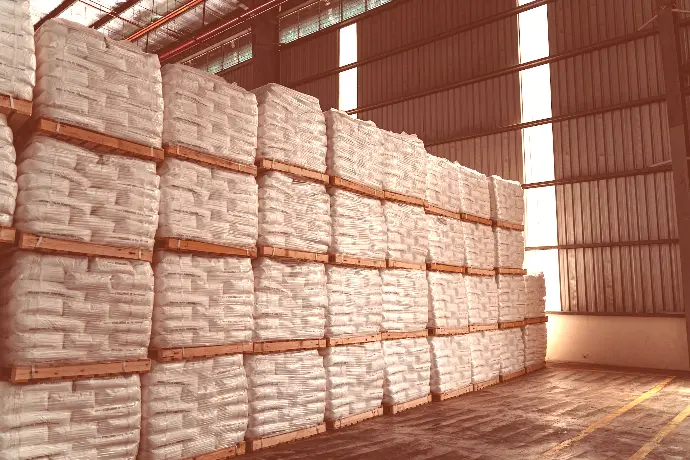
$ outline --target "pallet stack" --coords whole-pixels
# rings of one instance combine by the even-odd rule
[[[549,320],[545,313],[546,301],[546,288],[544,275],[540,273],[536,275],[529,275],[525,277],[526,293],[526,317],[525,324],[522,328],[523,339],[525,348],[524,356],[526,372],[532,372],[540,369],[545,366],[547,342],[547,329],[545,323]]]

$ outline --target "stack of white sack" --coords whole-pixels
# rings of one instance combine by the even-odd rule
[[[428,337],[428,342],[430,346],[431,358],[431,393],[444,393],[466,387],[472,383],[471,348],[471,336],[468,334],[464,335],[443,337]]]
[[[382,321],[382,280],[378,269],[356,268],[332,265],[326,266],[328,300],[326,310],[325,336],[330,337],[372,335],[380,332]]]
[[[256,94],[258,105],[258,143],[257,158],[274,160],[302,167],[323,173],[326,171],[326,163],[327,143],[325,119],[318,99],[274,83],[271,83],[251,91]]]
[[[496,267],[511,268],[522,268],[524,261],[524,235],[522,231],[505,229],[496,227],[493,230],[495,243],[494,248],[495,259],[494,263]]]
[[[382,330],[390,332],[405,332],[422,331],[427,328],[429,313],[429,304],[428,285],[425,271],[419,270],[395,269],[381,269],[383,300],[383,311]]]
[[[524,193],[521,184],[516,181],[506,180],[494,175],[489,177],[489,184],[491,203],[491,218],[497,221],[514,224],[522,225],[524,222]]]
[[[392,260],[420,264],[425,264],[429,247],[429,239],[426,215],[423,207],[415,206],[389,201],[383,201],[383,210],[385,218],[387,235],[387,244],[386,257]]]
[[[230,257],[211,257],[162,251],[157,251],[154,256],[155,293],[151,345],[156,348],[203,346],[251,342],[253,330],[254,280],[250,258]]]
[[[14,385],[0,381],[0,459],[7,460],[42,459],[104,459],[135,460],[139,446],[142,409],[139,374],[130,376],[41,383],[26,385]]]
[[[332,237],[330,249],[332,253],[377,260],[385,259],[387,242],[386,223],[383,211],[383,206],[380,200],[367,197],[340,189],[332,188],[330,190],[332,229]]]
[[[154,293],[154,278],[150,263],[118,259],[49,255],[18,251],[4,261],[3,271],[4,275],[0,281],[1,293],[0,334],[4,339],[3,364],[24,365],[47,362],[100,362],[146,358],[149,344]]]
[[[444,264],[458,266],[466,266],[464,226],[462,221],[451,218],[433,215],[426,215],[428,231],[428,247],[427,262]]]
[[[182,460],[232,447],[243,441],[248,421],[247,383],[241,354],[207,359],[165,363],[152,362],[151,372],[142,376],[142,424],[139,460]]]
[[[8,125],[6,116],[0,113],[0,226],[12,226],[18,189],[16,179],[17,175],[16,158],[16,153],[13,144],[13,135],[12,131]],[[0,6],[0,21],[2,17],[2,11]],[[2,0],[0,0],[0,5],[2,5]]]
[[[158,169],[161,178],[160,223],[157,233],[157,237],[170,237],[195,240],[243,248],[250,248],[256,245],[258,234],[258,186],[253,176],[217,168],[208,167],[168,157]]]
[[[483,325],[496,324],[499,318],[498,305],[498,290],[496,281],[494,277],[474,276],[464,276],[467,295],[467,302],[469,313],[469,325]]]
[[[547,328],[545,323],[524,326],[522,329],[525,350],[524,357],[524,363],[525,367],[544,363],[546,359],[547,345]]]
[[[495,269],[495,253],[496,251],[493,231],[491,226],[475,223],[463,221],[462,225],[465,242],[465,254],[467,266],[475,268],[486,269]]]
[[[380,407],[383,399],[384,363],[381,342],[375,342],[366,344],[332,347],[321,350],[326,374],[326,400],[325,419],[332,421],[363,413]]]
[[[18,195],[15,216],[15,225],[18,230],[43,236],[101,244],[112,246],[152,249],[158,221],[160,189],[155,163],[125,156],[98,154],[67,143],[43,136],[34,136],[19,155],[17,170]]]
[[[254,439],[272,436],[316,426],[323,423],[326,403],[326,378],[323,359],[316,350],[300,351],[301,352],[258,355],[245,355],[244,360],[247,376],[249,408],[249,420],[246,439]]]
[[[544,274],[540,273],[538,274],[525,276],[526,305],[525,314],[525,318],[537,318],[544,317],[546,308],[545,304],[546,290]]]
[[[525,349],[523,336],[521,328],[512,328],[498,331],[501,344],[501,362],[500,375],[503,376],[515,373],[524,369]]]
[[[498,316],[499,322],[512,322],[524,320],[526,307],[525,302],[526,295],[524,277],[520,275],[497,275],[496,279],[498,292]]]
[[[426,175],[426,199],[430,205],[436,206],[448,211],[459,213],[462,201],[457,169],[449,160],[428,153],[426,161],[427,166]]]
[[[258,244],[268,246],[314,252],[327,253],[331,241],[330,197],[327,192],[325,185],[303,180],[293,176],[277,172],[269,172],[260,176],[258,180],[259,192],[259,205]]]
[[[458,173],[461,201],[460,212],[469,214],[478,217],[489,219],[491,218],[491,202],[489,190],[489,180],[485,175],[456,163],[455,165],[457,169]]]
[[[44,23],[36,33],[37,79],[34,101],[34,115],[72,124],[156,148],[161,147],[163,115],[162,81],[158,55],[145,53],[134,43],[126,40],[116,41],[91,28],[62,19],[51,19]]]
[[[430,392],[430,372],[431,368],[430,355],[430,348],[426,338],[417,338],[386,341],[382,342],[385,365],[384,382],[384,393],[383,404],[392,405],[402,403],[427,396]]]
[[[472,382],[473,383],[480,383],[495,378],[499,378],[501,367],[501,331],[485,331],[469,334],[471,341]]]
[[[326,159],[327,165],[327,174],[339,177],[344,180],[355,182],[378,190],[382,190],[384,173],[382,168],[383,152],[383,138],[380,130],[374,122],[356,119],[341,111],[330,109],[324,113],[326,122],[328,147]]]
[[[423,142],[415,135],[409,135],[405,133],[398,134],[389,131],[381,130],[383,141],[382,159],[383,175],[383,189],[392,192],[420,199],[424,199],[426,195],[426,166],[427,154]]]
[[[34,29],[31,16],[29,0],[0,0],[0,94],[6,95],[25,100],[31,100],[33,95],[33,88],[35,83],[36,61],[34,42]]]
[[[218,76],[187,66],[176,64],[168,64],[162,68],[162,76],[164,107],[163,144],[181,146],[243,164],[253,164],[256,156],[258,120],[258,107],[255,95],[234,83],[230,83]]]
[[[283,340],[323,338],[325,329],[325,311],[328,304],[327,283],[326,273],[324,264],[265,258],[259,258],[253,262],[255,285],[254,332],[253,337],[256,342]]]
[[[457,273],[450,273],[431,271],[427,272],[429,303],[428,328],[448,328],[455,329],[468,327],[469,319],[468,299],[464,275]]]

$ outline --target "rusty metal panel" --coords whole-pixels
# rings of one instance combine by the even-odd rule
[[[253,89],[253,77],[254,71],[253,62],[250,60],[237,66],[229,68],[228,70],[219,74],[227,81],[236,83],[241,87],[249,90]]]
[[[338,75],[334,75],[319,80],[301,85],[295,86],[294,89],[300,92],[311,95],[319,99],[322,110],[328,110],[331,108],[338,108],[339,102],[339,79]]]
[[[297,41],[291,44],[282,46],[280,50],[280,84],[290,86],[295,82],[338,67],[339,63],[339,48],[338,43],[339,29],[334,28],[329,32],[309,40]]]

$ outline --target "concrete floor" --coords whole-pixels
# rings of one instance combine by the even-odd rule
[[[317,459],[340,460],[368,459],[376,460],[469,459],[476,460],[535,459],[539,458],[591,460],[610,459],[690,459],[690,416],[690,409],[683,413],[690,404],[690,379],[649,374],[550,367],[506,383],[440,403],[432,403],[392,416],[384,416],[336,431],[247,455],[250,460],[268,460]],[[644,445],[650,452],[638,452]]]

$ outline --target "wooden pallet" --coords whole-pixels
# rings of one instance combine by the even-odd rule
[[[467,385],[467,386],[454,390],[442,393],[432,393],[432,402],[440,402],[463,395],[468,393],[474,391],[474,386],[471,384]]]
[[[350,416],[340,419],[332,421],[326,421],[327,430],[332,431],[359,423],[363,421],[383,415],[383,407],[378,407],[378,408],[367,411],[366,412]]]
[[[428,330],[422,330],[424,331],[402,332],[381,332],[381,340],[394,340],[416,338],[422,338],[428,336]]]
[[[101,133],[85,128],[45,118],[39,118],[26,124],[21,134],[22,140],[27,140],[30,134],[38,134],[54,138],[103,154],[110,154],[127,156],[160,163],[164,157],[163,149],[152,147],[126,140],[107,134]]]
[[[133,360],[103,363],[83,364],[63,364],[51,365],[51,364],[27,366],[19,366],[2,369],[3,378],[12,383],[33,383],[38,381],[51,380],[69,380],[96,377],[104,377],[149,372],[151,368],[151,359],[139,359]]]
[[[317,426],[303,429],[279,435],[247,440],[247,448],[248,452],[252,452],[282,444],[296,441],[314,436],[326,432],[326,423],[322,423]]]
[[[450,265],[445,264],[433,263],[427,263],[427,267],[426,267],[428,271],[436,271],[450,273],[456,273],[463,274],[467,272],[467,267]]]
[[[482,382],[476,383],[473,384],[473,391],[479,391],[488,387],[491,386],[498,384],[500,381],[499,375],[495,377],[490,379]]]
[[[517,378],[523,375],[525,375],[526,371],[526,369],[522,369],[520,370],[510,374],[505,375],[501,375],[499,376],[501,384],[502,383]]]
[[[231,344],[211,346],[186,347],[172,348],[162,348],[158,349],[154,348],[149,349],[149,357],[158,362],[167,362],[176,361],[199,358],[211,358],[217,356],[229,355],[243,353],[248,353],[253,351],[253,343],[241,343],[239,344]]]
[[[270,341],[262,342],[254,342],[253,344],[252,353],[276,353],[293,351],[310,350],[322,348],[326,348],[326,339],[303,339],[299,340]]]
[[[11,96],[0,94],[0,113],[6,116],[9,126],[16,134],[32,116],[32,103],[33,102],[15,98]]]
[[[4,227],[0,226],[0,244],[15,244],[16,238],[16,230],[11,227]]]
[[[387,268],[398,269],[423,270],[426,270],[426,264],[418,264],[406,262],[387,259],[386,264]]]
[[[465,327],[461,328],[428,328],[429,336],[451,336],[468,334],[470,331],[470,327]]]
[[[259,172],[275,171],[290,174],[294,176],[328,185],[330,182],[329,176],[327,174],[301,167],[269,159],[259,159],[256,164]]]
[[[64,254],[97,257],[105,257],[152,262],[153,256],[153,251],[139,248],[128,248],[116,247],[92,243],[83,242],[45,237],[23,232],[18,232],[17,241],[17,246],[19,249],[30,250],[53,254]]]
[[[228,448],[222,449],[209,453],[187,458],[184,460],[225,460],[234,457],[246,454],[246,445],[245,441],[241,441],[238,445]]]
[[[485,218],[466,213],[461,213],[461,220],[463,220],[469,222],[476,223],[484,225],[491,226],[493,225],[493,221],[490,219]]]
[[[427,202],[423,199],[409,196],[389,191],[384,191],[384,200],[399,202],[405,204],[417,206],[425,206]]]
[[[545,368],[546,366],[546,362],[542,362],[529,366],[528,365],[525,369],[525,373],[531,373]]]
[[[548,318],[549,317],[545,316],[543,317],[533,318],[529,318],[525,319],[525,325],[530,325],[543,323],[547,323],[548,322]]]
[[[527,271],[526,269],[516,268],[512,268],[496,267],[494,270],[496,275],[527,275]]]
[[[380,333],[371,335],[348,337],[326,337],[326,346],[329,347],[362,344],[375,342],[379,342],[382,340],[382,336]]]
[[[256,176],[258,172],[258,168],[254,165],[248,165],[239,163],[213,155],[196,151],[192,149],[176,145],[164,145],[164,153],[165,157],[170,157],[199,164],[203,166],[219,168],[236,172]]]
[[[328,263],[329,259],[329,254],[315,253],[311,252],[287,249],[268,246],[260,246],[257,248],[258,256],[265,257],[284,258],[299,261]]]
[[[474,276],[495,276],[495,270],[491,269],[483,269],[470,267],[466,267],[466,274]]]
[[[174,251],[189,253],[208,254],[212,255],[250,257],[254,259],[257,255],[256,248],[247,249],[193,240],[188,240],[176,238],[167,238],[161,238],[156,240],[155,249],[159,250]]]
[[[495,227],[510,230],[524,231],[524,225],[520,224],[512,223],[504,221],[493,221],[492,225]]]
[[[386,261],[384,260],[365,259],[353,257],[341,254],[329,254],[329,263],[335,265],[339,265],[352,267],[371,268],[386,268]]]
[[[499,321],[498,328],[501,329],[506,329],[519,328],[525,325],[525,321],[523,320],[521,321],[500,322]]]
[[[469,332],[493,331],[499,329],[499,326],[496,322],[495,324],[475,325],[470,325],[469,328]]]
[[[384,194],[383,190],[379,190],[353,181],[346,180],[336,176],[330,176],[330,185],[339,188],[355,193],[373,198],[380,199],[384,199]]]
[[[441,216],[450,218],[460,220],[462,215],[458,212],[454,212],[425,202],[425,213],[428,214]]]
[[[429,403],[432,399],[431,394],[423,397],[402,403],[391,405],[383,405],[384,410],[384,414],[389,415],[394,415],[401,412]]]

